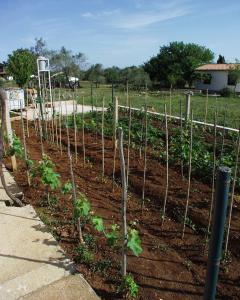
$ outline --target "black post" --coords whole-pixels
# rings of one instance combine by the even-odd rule
[[[228,203],[228,197],[230,181],[230,176],[231,170],[227,167],[219,167],[217,177],[217,185],[216,189],[214,210],[213,223],[212,233],[210,242],[208,258],[207,266],[207,270],[204,295],[204,300],[215,300],[216,289],[217,285],[218,277],[220,262],[222,254],[222,247],[224,232],[224,228],[225,222]]]

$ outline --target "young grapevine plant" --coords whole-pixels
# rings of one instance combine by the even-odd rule
[[[60,175],[54,171],[54,168],[55,166],[48,156],[44,155],[42,161],[41,160],[38,169],[41,179],[42,183],[47,187],[49,187],[53,190],[60,186],[60,179],[59,181]]]
[[[105,228],[105,226],[102,218],[93,214],[91,210],[91,205],[86,196],[82,193],[80,193],[79,198],[75,201],[74,208],[75,219],[81,218],[85,223],[90,222],[93,226],[96,231],[103,233],[108,242],[109,246],[115,246],[119,240],[120,232],[120,227],[116,224],[111,225],[110,228]],[[127,248],[131,250],[135,256],[139,256],[141,254],[142,250],[141,244],[141,240],[139,236],[139,232],[135,229],[128,229],[128,237]]]

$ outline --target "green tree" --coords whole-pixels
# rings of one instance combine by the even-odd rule
[[[36,57],[30,50],[26,49],[18,49],[12,52],[12,54],[8,55],[7,68],[8,71],[10,75],[12,75],[17,84],[22,88],[28,83],[32,74],[36,73]]]
[[[225,64],[226,62],[225,61],[225,57],[221,55],[220,54],[217,60],[217,64]]]
[[[51,52],[47,49],[46,45],[46,41],[41,37],[42,38],[35,38],[35,44],[34,46],[30,48],[30,51],[34,53],[37,56],[49,56],[49,52]]]
[[[228,74],[229,78],[228,81],[232,83],[233,86],[234,84],[234,90],[236,90],[236,87],[239,82],[240,84],[240,64],[239,60],[236,59],[236,64],[233,65],[230,69]]]
[[[82,76],[82,71],[86,66],[86,58],[84,54],[80,52],[75,54],[73,54],[71,50],[69,50],[64,47],[63,47],[58,51],[52,51],[51,55],[50,56],[50,65],[52,70],[57,73],[61,72],[63,73],[68,84],[71,89],[72,89],[76,88],[74,87],[79,84],[79,81],[75,81],[75,82],[71,80],[71,76],[80,79]]]
[[[104,70],[104,76],[105,78],[107,83],[114,83],[119,82],[120,78],[120,69],[118,67],[114,66],[113,67],[107,68]]]
[[[94,64],[96,65],[92,65],[86,73],[86,79],[87,79],[95,83],[97,89],[101,83],[105,83],[105,79],[103,67],[101,64]]]
[[[127,67],[121,70],[120,75],[120,79],[123,84],[125,84],[128,80],[129,85],[130,85],[135,89],[140,90],[141,88],[145,88],[146,83],[149,87],[151,85],[151,81],[149,77],[148,73],[146,73],[142,67],[130,66],[132,67]]]
[[[149,75],[151,80],[162,83],[163,85],[168,86],[174,85],[183,87],[187,83],[190,87],[193,82],[197,77],[195,70],[199,65],[211,62],[213,60],[214,56],[213,52],[203,46],[192,43],[172,42],[168,45],[160,47],[159,53],[144,64],[143,68]]]

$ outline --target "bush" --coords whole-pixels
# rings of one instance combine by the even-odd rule
[[[0,87],[1,89],[4,85],[5,81],[3,78],[0,78]]]
[[[226,87],[227,88],[222,88],[224,89],[220,90],[220,95],[223,97],[230,97],[234,95],[233,91],[230,89]]]

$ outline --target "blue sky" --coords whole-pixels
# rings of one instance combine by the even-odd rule
[[[210,48],[216,55],[220,54],[224,55],[227,61],[231,62],[240,57],[240,41],[239,37],[240,19],[240,0],[234,0],[229,1],[221,0],[96,0],[0,0],[0,61],[7,59],[7,55],[15,49],[22,47],[29,47],[34,45],[34,37],[43,37],[50,49],[58,49],[63,46],[76,52],[82,52],[87,56],[89,64],[102,63],[105,67],[115,65],[122,67],[129,65],[139,65],[146,61],[152,56],[157,54],[159,47],[173,41],[194,42]]]

